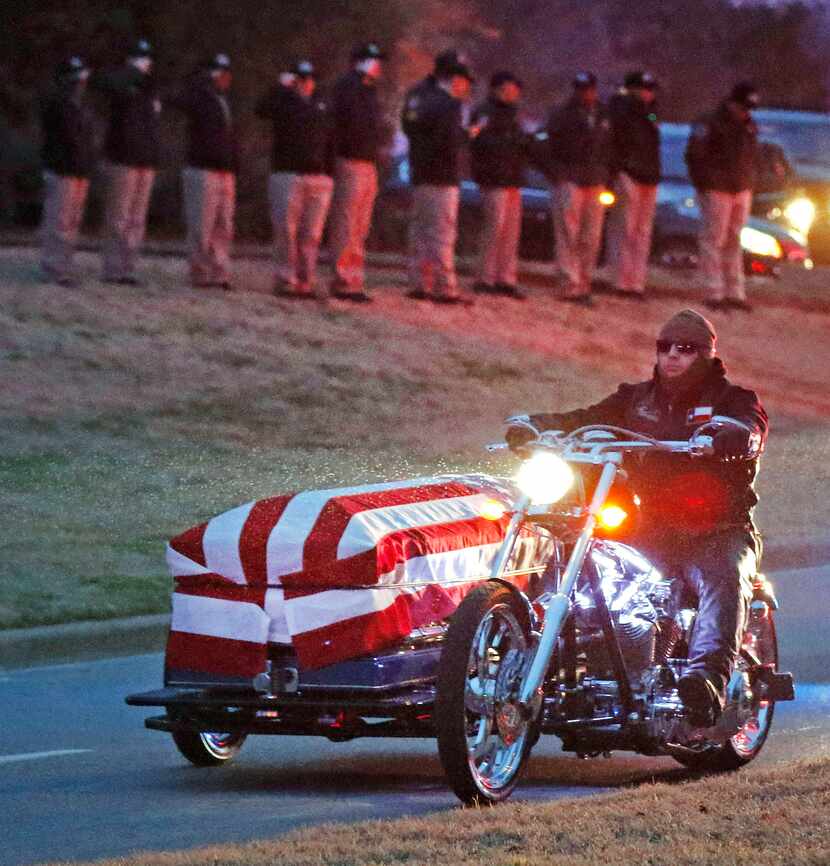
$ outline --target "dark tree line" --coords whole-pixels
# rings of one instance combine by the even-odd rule
[[[526,111],[542,120],[552,103],[565,98],[575,69],[593,68],[609,92],[629,68],[648,67],[665,84],[659,101],[665,119],[689,119],[710,106],[740,77],[756,81],[765,104],[825,110],[828,76],[822,52],[829,29],[821,6],[792,3],[735,5],[727,0],[529,0],[294,0],[176,0],[5,0],[0,6],[0,167],[31,162],[37,150],[37,96],[47,86],[54,64],[69,53],[80,52],[97,68],[119,62],[125,47],[138,35],[150,37],[158,51],[157,73],[163,88],[176,88],[203,58],[220,49],[230,54],[235,64],[234,92],[239,107],[245,171],[240,178],[240,224],[244,233],[268,234],[259,203],[267,167],[267,132],[248,110],[282,65],[297,56],[310,56],[316,63],[325,82],[344,70],[352,44],[371,37],[391,51],[384,91],[391,126],[396,119],[402,91],[429,69],[433,54],[453,45],[466,51],[480,78],[479,89],[483,92],[491,70],[510,67],[526,81]],[[171,111],[165,121],[169,177],[161,177],[154,199],[153,215],[156,226],[178,212],[175,172],[182,154],[181,121]]]

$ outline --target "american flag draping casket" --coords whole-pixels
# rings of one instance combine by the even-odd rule
[[[495,497],[510,509],[518,493],[509,481],[488,476],[468,475],[436,477],[276,496],[236,507],[171,539],[166,558],[175,580],[167,668],[238,677],[254,676],[265,669],[268,642],[292,644],[302,669],[315,669],[390,646],[418,628],[448,617],[471,587],[488,574],[509,522],[509,514],[496,521],[481,517],[483,501]],[[526,527],[519,538],[509,567],[514,571],[544,565],[551,541],[543,530]],[[519,576],[512,579],[521,586],[528,578]]]

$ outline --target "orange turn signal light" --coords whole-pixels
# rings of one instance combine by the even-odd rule
[[[617,505],[606,505],[600,511],[598,517],[598,522],[603,528],[612,530],[620,527],[628,517],[628,513],[622,508]]]
[[[487,520],[498,521],[504,516],[507,511],[506,506],[498,500],[491,498],[487,498],[482,504],[480,508],[480,515]]]
[[[616,196],[612,191],[608,190],[603,190],[599,195],[599,200],[601,204],[607,207],[613,205],[616,200]]]

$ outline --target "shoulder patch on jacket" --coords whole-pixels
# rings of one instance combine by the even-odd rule
[[[686,421],[687,425],[697,424],[701,424],[711,420],[713,413],[713,406],[699,406],[688,410]]]

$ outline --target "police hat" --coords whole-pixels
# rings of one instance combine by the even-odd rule
[[[634,89],[657,90],[659,86],[657,80],[654,75],[646,71],[635,71],[627,74],[624,78],[624,87]]]
[[[312,63],[306,59],[300,59],[293,63],[289,68],[290,73],[299,78],[317,78],[316,71]]]
[[[449,79],[458,76],[466,78],[470,83],[474,83],[475,79],[469,67],[463,63],[457,62],[455,63],[448,63],[443,66],[441,70],[437,73],[437,77],[443,79]]]
[[[89,68],[80,56],[74,55],[61,61],[55,68],[55,77],[60,80],[78,81],[88,76],[90,71]]]
[[[231,67],[231,62],[228,55],[220,52],[212,56],[208,61],[206,65],[209,70],[214,71],[230,71]]]
[[[581,71],[575,75],[572,81],[572,86],[576,89],[585,89],[595,87],[597,86],[597,79],[595,74],[589,71]]]
[[[142,38],[133,43],[130,47],[128,53],[128,57],[135,58],[148,58],[152,59],[154,55],[154,51],[151,44],[147,40]]]
[[[729,97],[729,100],[738,104],[748,110],[754,109],[759,105],[760,99],[756,87],[751,82],[743,81],[738,83],[733,87]]]
[[[460,64],[467,64],[467,57],[461,52],[456,49],[450,49],[437,54],[434,61],[434,73],[436,76],[445,72],[448,67],[456,66]]]
[[[373,42],[357,44],[351,52],[351,60],[358,61],[371,59],[382,60],[386,60],[386,53],[381,49],[377,43]]]
[[[523,86],[523,82],[512,73],[506,70],[502,70],[495,73],[491,76],[490,83],[490,88],[497,88],[506,83],[512,83],[521,89]]]

